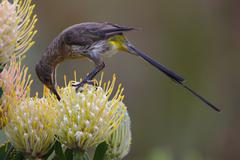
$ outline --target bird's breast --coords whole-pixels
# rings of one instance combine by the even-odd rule
[[[114,47],[112,47],[108,50],[106,50],[103,54],[104,57],[110,57],[114,55],[118,52],[118,49]]]
[[[110,57],[117,53],[118,51],[118,50],[117,46],[113,45],[111,45],[106,41],[100,41],[100,42],[93,44],[90,48],[90,53],[96,55],[96,56],[99,55],[103,57]]]

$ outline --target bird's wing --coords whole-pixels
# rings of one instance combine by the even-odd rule
[[[110,23],[104,22],[106,23],[100,23],[90,22],[86,23],[83,23],[71,26],[62,32],[64,42],[69,45],[78,45],[83,46],[90,45],[97,41],[105,39],[118,34],[121,34],[128,31],[135,30],[134,28],[122,26]]]

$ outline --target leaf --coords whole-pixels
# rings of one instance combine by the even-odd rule
[[[65,158],[68,160],[72,160],[73,158],[73,151],[72,150],[67,148],[65,152]]]
[[[0,73],[3,71],[4,67],[0,62]]]
[[[3,160],[22,160],[24,159],[24,155],[20,152],[16,151],[13,146],[12,146],[10,142],[6,142],[6,143],[1,145],[0,148],[0,159]]]
[[[105,142],[103,142],[99,144],[96,149],[95,152],[93,160],[104,160],[104,157],[108,148],[108,144]]]
[[[23,154],[20,152],[14,152],[11,156],[11,158],[9,159],[14,160],[24,160],[25,159]]]
[[[0,87],[0,99],[2,97],[3,91],[2,87]]]
[[[13,153],[14,149],[14,148],[10,142],[6,142],[8,143],[3,144],[2,153],[3,158],[4,156],[3,160],[8,160],[13,158],[9,158],[12,157],[14,152]]]
[[[6,143],[0,145],[0,159],[3,160],[7,154],[8,151],[11,145],[10,142],[6,142]]]
[[[54,147],[54,148],[56,155],[55,157],[60,160],[69,160],[67,159],[66,159],[62,149],[61,143],[57,141],[56,140]]]

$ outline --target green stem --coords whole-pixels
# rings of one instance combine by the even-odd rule
[[[77,150],[79,151],[74,151],[73,154],[73,160],[89,160],[89,157],[86,151],[81,151]]]

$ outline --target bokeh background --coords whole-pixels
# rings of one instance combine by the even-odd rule
[[[122,83],[125,89],[125,100],[132,122],[133,141],[130,154],[125,159],[134,160],[240,160],[240,154],[240,91],[240,74],[239,70],[240,64],[240,18],[240,0],[127,0],[53,0],[49,1],[43,0],[34,0],[36,7],[35,11],[39,19],[37,26],[38,33],[35,39],[36,43],[27,56],[24,63],[28,65],[34,81],[32,93],[37,91],[41,94],[43,88],[34,71],[34,66],[52,39],[67,27],[73,24],[89,21],[102,22],[106,21],[123,25],[132,26],[142,28],[137,32],[126,33],[129,40],[139,48],[170,68],[186,78],[192,87],[222,109],[222,113],[217,113],[207,107],[197,99],[175,84],[156,69],[138,58],[128,54],[120,53],[111,58],[106,60],[105,79],[110,79],[113,73],[117,74],[118,83]],[[95,66],[87,60],[71,60],[63,63],[58,70],[58,85],[63,85],[63,75],[67,74],[68,79],[73,79],[73,70],[76,69],[79,77],[84,77]]]

